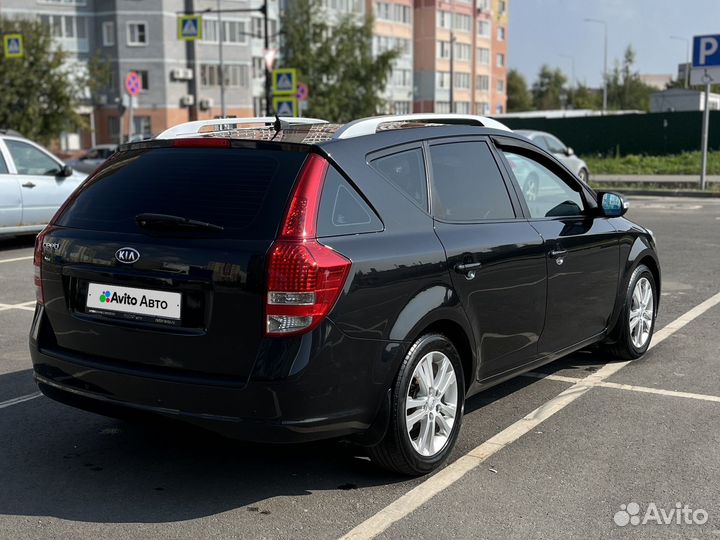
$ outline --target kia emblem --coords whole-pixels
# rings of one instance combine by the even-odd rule
[[[140,256],[139,252],[135,249],[130,247],[124,247],[117,250],[115,254],[115,257],[118,262],[125,264],[131,264],[136,262],[139,260]]]

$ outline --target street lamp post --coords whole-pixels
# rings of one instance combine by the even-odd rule
[[[686,52],[685,75],[685,80],[684,84],[686,89],[689,88],[690,62],[691,64],[690,51],[690,40],[687,38],[679,36],[674,36],[674,35],[669,37],[673,40],[684,41],[686,45]]]
[[[455,38],[454,33],[451,29],[450,36],[450,47],[449,70],[450,74],[449,89],[449,105],[450,113],[454,113],[454,71],[454,46]]]
[[[603,20],[590,18],[586,18],[584,22],[588,22],[602,24],[604,28],[604,52],[603,75],[604,82],[603,89],[603,114],[606,114],[607,110],[608,86],[607,60],[608,52],[607,25],[607,22]]]

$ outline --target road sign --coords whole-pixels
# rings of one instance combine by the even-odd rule
[[[272,75],[272,87],[274,95],[288,94],[294,97],[297,93],[297,73],[295,68],[283,68],[273,70]]]
[[[202,15],[180,15],[178,18],[178,39],[187,41],[196,40],[202,40]]]
[[[691,85],[699,85],[712,84],[720,82],[720,35],[705,35],[693,37],[693,46],[692,67],[690,81]]]
[[[140,92],[142,88],[142,81],[140,76],[136,71],[132,71],[127,74],[125,81],[125,88],[128,94],[132,96],[137,96]]]
[[[306,83],[298,83],[297,86],[297,92],[296,96],[298,100],[302,101],[306,101],[309,97],[309,89]]]
[[[5,58],[20,58],[24,57],[24,51],[23,36],[20,34],[7,34],[3,36],[4,54]]]
[[[297,97],[292,96],[273,97],[273,107],[277,115],[281,117],[294,117],[298,116],[299,107]]]
[[[269,49],[263,49],[263,55],[265,66],[268,71],[272,71],[277,57],[278,50],[273,48]]]

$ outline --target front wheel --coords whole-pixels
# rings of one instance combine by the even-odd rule
[[[626,300],[616,328],[617,341],[606,348],[614,356],[624,359],[636,359],[643,355],[649,347],[653,333],[656,316],[657,292],[654,276],[647,266],[639,265],[632,274],[626,293]]]
[[[378,445],[370,448],[371,457],[378,465],[399,473],[416,476],[426,474],[438,468],[448,457],[456,443],[462,420],[465,390],[463,371],[459,356],[453,344],[442,334],[425,334],[414,343],[405,357],[392,391],[391,416],[389,426],[384,438]]]

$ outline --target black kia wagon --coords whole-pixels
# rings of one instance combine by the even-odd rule
[[[293,442],[343,437],[365,446],[380,465],[407,474],[425,474],[442,464],[456,443],[467,396],[589,345],[601,344],[613,357],[638,358],[650,345],[660,295],[660,271],[652,232],[622,217],[628,207],[619,194],[595,192],[546,152],[489,118],[456,115],[410,115],[364,119],[341,126],[307,119],[230,119],[185,123],[151,140],[124,145],[73,194],[37,239],[34,258],[37,305],[29,339],[36,380],[43,393],[63,403],[112,416],[146,414],[168,416],[252,441]]]

